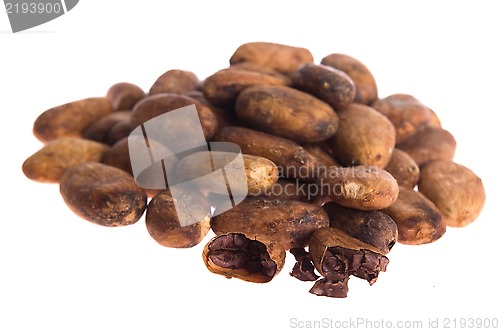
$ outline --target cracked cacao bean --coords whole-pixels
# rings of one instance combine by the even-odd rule
[[[323,206],[328,215],[330,227],[336,228],[357,239],[378,249],[384,255],[388,254],[398,239],[398,231],[397,226],[393,219],[388,215],[380,211],[366,211],[343,207],[334,203],[328,203]]]
[[[210,241],[205,247],[203,251],[203,259],[209,271],[229,278],[233,277],[247,281],[258,283],[264,283],[268,282],[276,276],[281,270],[284,265],[286,252],[280,244],[269,239],[250,236],[236,232],[232,232],[219,235]]]
[[[333,227],[326,227],[316,230],[312,235],[309,244],[309,250],[312,261],[316,269],[325,279],[318,280],[310,291],[312,294],[336,297],[347,297],[347,282],[350,274],[368,281],[372,286],[376,281],[380,272],[384,272],[389,261],[378,248],[374,247],[355,238]]]
[[[236,232],[244,234],[250,238],[271,238],[277,243],[283,246],[285,250],[295,247],[306,246],[310,236],[314,230],[328,225],[328,218],[324,210],[320,207],[303,202],[295,201],[283,201],[266,199],[261,197],[248,197],[232,209],[212,218],[211,226],[216,235],[232,232]]]

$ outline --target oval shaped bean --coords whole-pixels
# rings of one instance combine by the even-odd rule
[[[210,224],[209,207],[209,203],[202,195],[191,192],[181,197],[177,197],[173,198],[169,190],[163,190],[153,197],[147,208],[146,217],[146,227],[151,237],[162,246],[173,248],[189,248],[194,246],[201,242],[210,230]],[[180,219],[177,213],[183,213],[188,210],[190,214],[189,218],[198,222],[187,225],[181,224],[187,218],[182,214]],[[176,209],[176,204],[181,204],[188,209]]]
[[[400,143],[416,133],[417,130],[429,123],[432,119],[432,114],[427,107],[414,97],[406,94],[394,94],[385,98],[375,101],[371,106],[387,117],[393,124],[396,130],[396,137],[397,143]]]
[[[353,101],[355,97],[356,91],[355,85],[351,78],[344,72],[328,66],[309,63],[303,65],[298,71],[294,73],[292,77],[293,85],[297,88],[311,94],[324,101],[334,108],[335,111],[346,109]]]
[[[317,182],[324,202],[331,201],[343,206],[363,210],[377,210],[385,208],[391,205],[398,198],[399,189],[397,182],[388,172],[379,168],[372,166],[355,166],[351,167],[331,167],[321,174]]]
[[[420,174],[420,170],[418,166],[414,160],[405,152],[397,148],[392,151],[391,159],[385,168],[397,181],[399,186],[405,187],[410,189],[414,188],[418,181]]]
[[[123,138],[116,143],[109,149],[103,154],[102,161],[104,164],[118,168],[126,172],[131,175],[133,175],[132,167],[131,164],[129,151],[128,138]]]
[[[42,113],[35,121],[33,129],[33,133],[40,141],[45,142],[61,137],[81,137],[84,131],[87,127],[101,118],[114,111],[111,101],[107,98],[88,98],[72,102],[52,108]]]
[[[162,93],[166,93],[185,94],[191,91],[196,90],[200,82],[198,78],[195,74],[190,71],[181,70],[177,69],[173,69],[166,72],[159,77],[154,83],[150,89],[149,93],[150,95]]]
[[[406,244],[416,245],[434,242],[443,236],[446,230],[446,225],[441,213],[433,203],[422,194],[414,190],[401,187],[398,199],[390,206],[382,211],[390,216],[394,220],[398,227],[398,242]]]
[[[117,83],[110,87],[107,93],[107,98],[111,101],[114,111],[130,111],[136,103],[142,99],[146,96],[145,92],[139,87],[137,85],[125,82]]]
[[[205,186],[209,190],[213,190],[222,189],[222,194],[227,192],[226,186],[221,187],[219,183],[214,183],[218,178],[203,177],[213,172],[217,169],[212,169],[213,165],[226,165],[233,161],[237,155],[231,152],[217,151],[201,151],[189,155],[180,160],[174,170],[181,180],[188,181],[196,179],[199,186]],[[246,176],[246,183],[242,184],[238,183],[231,183],[231,191],[238,192],[246,192],[242,190],[247,190],[249,195],[260,195],[271,188],[278,181],[278,168],[273,162],[266,158],[251,155],[243,154],[244,170]],[[238,179],[238,172],[243,171],[241,169],[225,166],[224,170],[226,178]],[[243,184],[245,188],[236,188]],[[235,172],[232,177],[232,172]]]
[[[230,64],[232,65],[243,62],[248,62],[264,66],[285,74],[289,74],[297,70],[302,64],[315,61],[310,51],[304,48],[280,44],[264,42],[251,42],[240,45],[230,59]]]
[[[417,132],[402,143],[397,145],[397,148],[407,153],[420,167],[426,164],[427,162],[435,160],[452,160],[455,154],[456,146],[456,141],[451,133],[439,127],[424,127]]]
[[[239,119],[243,121],[250,126],[277,136],[279,136],[300,142],[317,142],[322,141],[330,137],[336,132],[338,125],[338,118],[336,114],[330,106],[320,100],[300,91],[287,87],[257,86],[246,88],[238,97],[236,103],[236,113]]]
[[[202,90],[205,97],[210,103],[221,106],[226,106],[234,104],[239,94],[245,89],[251,86],[258,85],[280,86],[289,84],[289,79],[278,76],[275,76],[253,71],[230,67],[230,68],[221,70],[208,77],[203,84]]]
[[[132,177],[127,173],[117,168],[110,166],[94,162],[87,162],[78,164],[66,170],[60,182],[60,191],[63,198],[67,205],[77,214],[88,221],[104,226],[112,227],[129,225],[138,221],[146,209],[147,197],[143,189],[139,188]]]
[[[83,162],[92,161],[100,162],[104,154],[109,150],[109,146],[89,140],[78,138],[66,137],[62,137],[51,141],[30,157],[23,163],[22,170],[27,177],[33,180],[44,182],[60,182],[64,172],[70,167]]]
[[[211,109],[194,99],[183,95],[165,93],[160,94],[156,94],[145,98],[135,105],[132,111],[131,124],[136,127],[157,116],[186,106],[195,105],[206,140],[210,140],[217,130],[217,119],[211,110]],[[179,130],[179,136],[187,137],[186,129],[180,123],[178,127],[168,127],[166,123],[164,130],[168,131]]]
[[[95,122],[90,125],[85,130],[83,134],[84,138],[108,144],[110,144],[108,138],[113,127],[119,123],[124,122],[130,122],[131,114],[133,114],[129,111],[117,111],[107,115]]]
[[[445,222],[448,226],[457,227],[463,227],[474,221],[479,215],[485,203],[485,190],[482,181],[474,172],[462,165],[449,161],[431,161],[423,167],[420,180],[418,184],[418,190],[435,204],[442,214]]]
[[[321,64],[329,66],[345,72],[353,81],[355,85],[356,94],[353,102],[368,105],[378,99],[378,91],[375,79],[367,67],[360,61],[350,56],[343,54],[334,53],[326,56],[321,60]]]
[[[294,178],[301,179],[305,181],[311,181],[317,178],[319,173],[318,169],[320,165],[314,157],[298,144],[289,140],[250,129],[230,126],[221,129],[213,140],[218,141],[236,143],[244,154],[259,156],[269,159],[279,167],[280,176],[288,178]]]
[[[345,166],[359,165],[374,166],[384,168],[389,161],[396,143],[396,135],[394,127],[389,120],[371,107],[360,104],[351,104],[347,109],[338,112],[339,120],[339,127],[337,133],[328,141],[332,147],[338,160]]]

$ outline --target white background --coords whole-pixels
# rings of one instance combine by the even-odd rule
[[[329,319],[341,321],[360,318],[389,321],[395,326],[399,320],[424,321],[439,318],[441,328],[446,318],[499,318],[498,251],[500,233],[497,211],[499,194],[497,173],[500,58],[498,47],[500,20],[493,2],[479,1],[432,2],[428,1],[247,1],[112,1],[82,0],[72,11],[58,19],[23,33],[12,34],[3,7],[0,16],[0,109],[2,116],[0,135],[2,184],[0,228],[0,331],[170,331],[185,330],[284,331],[292,328],[291,318],[303,321]],[[111,229],[97,226],[76,217],[65,205],[55,185],[36,183],[25,178],[21,171],[22,161],[42,146],[32,135],[32,123],[44,109],[70,101],[91,96],[102,96],[112,84],[122,81],[134,82],[147,91],[159,74],[174,68],[193,70],[201,79],[228,65],[229,58],[239,44],[251,41],[269,41],[307,47],[317,60],[334,51],[349,54],[364,62],[376,77],[381,97],[394,93],[411,93],[437,112],[445,128],[454,134],[458,142],[456,161],[470,167],[483,179],[487,192],[487,203],[479,220],[465,228],[450,230],[435,244],[415,247],[398,244],[388,256],[391,262],[374,286],[352,277],[348,299],[318,297],[307,293],[312,284],[298,281],[288,275],[294,262],[290,255],[281,274],[268,284],[261,285],[226,279],[208,272],[201,260],[202,245],[186,250],[162,248],[148,236],[143,219],[129,227]]]

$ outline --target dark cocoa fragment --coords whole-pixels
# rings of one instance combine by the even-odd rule
[[[386,257],[378,253],[363,249],[359,250],[354,250],[341,247],[329,247],[323,257],[322,266],[323,276],[329,280],[335,282],[343,280],[350,275],[352,275],[368,281],[370,285],[374,284],[376,281],[380,272],[386,271],[386,268],[389,261]]]
[[[302,281],[316,281],[319,277],[314,271],[314,266],[312,263],[311,258],[308,252],[302,247],[297,247],[299,248],[294,248],[290,249],[290,254],[291,252],[297,261],[294,266],[290,275]]]
[[[332,281],[326,278],[323,278],[317,281],[316,282],[309,292],[316,295],[320,296],[324,296],[336,298],[343,298],[347,297],[348,291],[348,283],[349,277],[345,278],[345,279],[337,281]]]

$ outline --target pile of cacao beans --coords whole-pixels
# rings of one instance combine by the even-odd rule
[[[349,276],[362,278],[373,284],[390,261],[386,256],[397,242],[409,245],[421,245],[436,241],[445,234],[447,227],[465,227],[479,216],[485,201],[485,192],[481,179],[469,169],[453,161],[457,143],[452,134],[443,128],[436,113],[410,94],[395,94],[380,98],[374,76],[363,63],[347,54],[329,54],[316,64],[311,52],[304,48],[264,42],[252,42],[241,45],[230,58],[229,66],[202,80],[190,71],[175,69],[166,71],[152,85],[147,93],[140,87],[131,83],[118,83],[110,87],[105,96],[82,99],[46,110],[35,120],[33,133],[45,145],[26,160],[22,167],[24,174],[34,181],[59,183],[62,197],[71,210],[84,219],[96,224],[110,227],[131,225],[145,216],[145,227],[152,238],[164,247],[187,248],[197,246],[211,231],[216,235],[203,247],[202,258],[209,271],[222,275],[257,283],[270,282],[283,268],[287,250],[297,260],[290,274],[300,280],[314,282],[310,292],[320,296],[347,297]],[[169,189],[142,188],[137,185],[130,157],[129,136],[133,130],[163,114],[191,105],[195,106],[206,142],[231,142],[241,148],[248,196],[232,208],[215,216],[210,210],[207,195],[203,191],[174,196]],[[170,167],[181,177],[205,172],[198,155],[185,156]],[[187,207],[196,222],[183,226],[175,206],[180,203]],[[190,128],[183,128],[183,135],[190,135]]]

